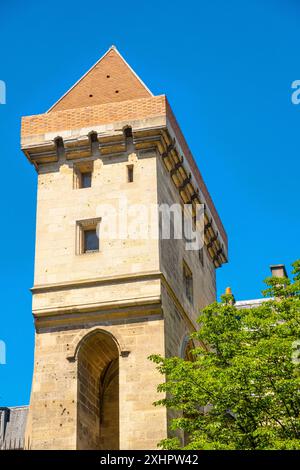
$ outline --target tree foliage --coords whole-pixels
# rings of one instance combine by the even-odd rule
[[[253,308],[237,309],[232,296],[224,295],[220,303],[216,302],[202,310],[199,319],[200,329],[191,336],[198,346],[193,350],[194,361],[190,362],[177,357],[165,358],[155,355],[150,357],[167,380],[158,387],[159,392],[165,392],[166,398],[156,401],[155,406],[164,406],[176,412],[176,418],[172,419],[171,427],[174,431],[182,430],[189,434],[188,443],[184,446],[177,437],[164,440],[159,445],[166,449],[300,449],[300,368],[298,351],[300,347],[300,259],[293,264],[294,280],[270,277],[266,280],[267,288],[263,294],[272,298]]]

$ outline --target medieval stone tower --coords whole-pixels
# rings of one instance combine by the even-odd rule
[[[31,449],[153,449],[168,432],[168,414],[164,408],[154,407],[153,403],[158,397],[156,389],[162,378],[148,359],[149,354],[185,355],[187,335],[195,329],[199,309],[215,300],[215,270],[227,259],[227,241],[224,229],[198,169],[165,96],[153,96],[115,48],[111,48],[47,113],[22,118],[22,149],[38,174],[35,271],[33,289],[33,313],[36,331],[34,371],[26,439]],[[148,207],[160,204],[205,203],[205,244],[202,250],[186,251],[183,239],[162,240],[159,236],[139,238],[118,235],[111,239],[101,235],[104,218],[110,224],[110,215],[121,221],[125,210],[119,200],[126,199],[128,207],[138,204]],[[152,233],[159,233],[159,215],[146,224]],[[115,210],[104,215],[105,205]]]

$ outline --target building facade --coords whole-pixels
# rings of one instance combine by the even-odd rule
[[[47,113],[22,118],[22,150],[38,174],[35,265],[33,293],[33,315],[36,329],[34,371],[24,447],[35,449],[154,449],[159,441],[167,436],[170,416],[164,408],[154,407],[153,402],[159,398],[156,389],[162,378],[148,357],[152,354],[183,355],[187,336],[197,328],[196,320],[199,310],[216,299],[215,270],[227,261],[227,236],[201,175],[165,96],[154,96],[130,67],[113,46]],[[152,210],[152,216],[135,224],[148,208],[189,204],[194,218],[197,204],[204,206],[204,245],[198,249],[187,250],[185,237],[162,239],[160,211]],[[104,232],[113,225],[117,229],[115,236],[106,236]],[[128,212],[131,217],[130,233],[121,231],[128,222]],[[137,233],[142,226],[147,231],[141,236]]]

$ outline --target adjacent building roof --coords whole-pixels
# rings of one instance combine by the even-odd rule
[[[271,298],[259,298],[261,299],[256,299],[244,300],[236,301],[234,305],[239,309],[250,308],[252,308],[257,307],[261,305],[265,302],[272,300]]]
[[[25,441],[25,430],[28,411],[28,406],[18,406],[16,407],[0,407],[0,450],[12,449],[16,450],[20,449],[24,449]]]

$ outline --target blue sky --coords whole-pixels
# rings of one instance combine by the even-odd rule
[[[263,287],[262,279],[269,275],[269,264],[284,263],[288,265],[299,256],[300,223],[299,212],[299,147],[300,107],[291,103],[291,82],[300,78],[299,43],[300,6],[298,0],[222,0],[150,1],[69,1],[2,0],[0,8],[0,39],[1,43],[0,78],[7,84],[7,105],[0,105],[1,205],[1,255],[0,278],[2,294],[0,336],[7,344],[7,365],[0,365],[0,405],[15,405],[29,403],[33,356],[33,329],[30,288],[33,282],[36,191],[36,174],[20,150],[20,116],[45,112],[112,44],[116,45],[125,58],[155,94],[166,93],[203,175],[228,233],[229,243],[229,263],[218,270],[218,294],[230,285],[237,299],[258,298]]]

